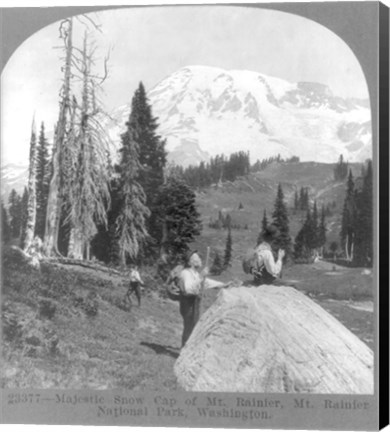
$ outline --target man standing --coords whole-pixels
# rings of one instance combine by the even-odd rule
[[[144,286],[144,283],[141,278],[138,269],[138,267],[134,265],[130,270],[130,286],[126,295],[130,302],[131,302],[130,295],[134,292],[137,298],[139,308],[141,305],[141,286]]]
[[[180,314],[182,315],[184,327],[182,337],[182,347],[185,345],[199,319],[200,313],[200,307],[201,297],[203,289],[207,289],[226,286],[222,282],[206,279],[209,271],[207,265],[201,272],[202,261],[197,251],[192,251],[187,257],[186,267],[181,272],[179,280],[180,294]]]
[[[202,263],[201,259],[196,250],[187,256],[186,268],[183,269],[180,275],[180,280],[179,282],[181,295],[180,298],[180,313],[183,319],[184,327],[182,337],[182,347],[184,346],[199,319],[200,299],[201,292],[203,281],[208,272],[207,266],[201,273],[200,270]]]
[[[275,225],[269,225],[264,231],[262,237],[262,242],[255,248],[256,260],[256,265],[252,270],[252,275],[253,273],[256,285],[267,284],[278,284],[280,275],[282,270],[282,261],[285,255],[285,251],[282,249],[278,249],[278,260],[275,262],[272,250],[272,243],[279,236],[279,231]]]

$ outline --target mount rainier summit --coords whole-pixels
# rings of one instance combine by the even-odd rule
[[[158,119],[159,127],[158,132],[167,142],[168,159],[184,166],[198,163],[218,154],[228,155],[238,151],[250,151],[251,162],[279,154],[283,157],[299,156],[301,161],[335,162],[341,153],[348,162],[361,162],[372,157],[371,126],[369,100],[345,99],[333,95],[330,89],[322,84],[307,82],[292,83],[255,72],[243,70],[226,71],[222,69],[202,66],[190,66],[181,69],[164,79],[147,93],[154,115]],[[130,103],[113,111],[107,128],[118,149],[120,136],[130,113]]]

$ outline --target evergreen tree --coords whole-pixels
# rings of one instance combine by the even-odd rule
[[[353,177],[352,172],[350,169],[348,177],[346,194],[344,202],[342,217],[341,228],[340,234],[341,244],[345,251],[346,259],[351,260],[353,259],[353,254],[354,242],[356,223],[356,201],[354,180]]]
[[[146,225],[146,220],[150,216],[150,212],[146,205],[146,197],[142,187],[137,180],[141,169],[138,156],[138,145],[133,136],[133,129],[129,120],[127,124],[128,129],[122,136],[121,159],[119,169],[120,173],[119,188],[120,209],[116,222],[116,235],[118,240],[119,258],[121,265],[125,266],[128,258],[133,261],[137,260],[140,251],[147,240],[148,236]]]
[[[37,150],[36,182],[36,195],[37,207],[36,220],[35,235],[36,235],[43,239],[44,235],[46,220],[47,203],[49,190],[50,174],[50,161],[48,147],[49,146],[45,135],[45,130],[44,123],[42,122],[38,141]]]
[[[157,222],[157,214],[158,210],[156,206],[159,188],[164,183],[164,168],[166,164],[166,160],[165,141],[156,133],[158,126],[157,120],[152,114],[152,109],[147,97],[144,86],[141,82],[132,99],[132,107],[129,122],[129,126],[132,131],[133,138],[136,143],[138,148],[140,169],[138,175],[138,182],[143,189],[146,196],[146,204],[151,213],[147,225],[149,234],[154,240],[161,236],[161,227]]]
[[[167,180],[165,184],[160,187],[158,201],[157,199],[158,216],[156,220],[161,227],[161,237],[157,238],[160,246],[160,255],[167,255],[171,257],[185,256],[189,249],[189,244],[193,242],[200,233],[202,228],[201,224],[200,215],[197,209],[195,193],[191,190],[183,180],[175,176],[171,176]]]
[[[223,266],[221,258],[218,251],[216,251],[213,263],[211,267],[210,272],[213,275],[219,275],[221,274],[223,270]]]
[[[278,188],[277,195],[274,206],[274,210],[272,214],[273,223],[279,230],[280,234],[274,243],[275,248],[280,248],[284,249],[286,253],[286,258],[289,254],[291,249],[291,239],[289,233],[289,223],[288,214],[286,206],[284,202],[284,196],[282,188],[279,183]]]
[[[372,266],[373,250],[373,184],[372,163],[370,160],[367,164],[367,168],[363,172],[364,176],[361,191],[357,192],[356,199],[356,204],[357,210],[356,221],[355,252],[355,264],[362,266]]]
[[[225,269],[231,265],[232,247],[232,243],[231,230],[229,226],[228,230],[228,234],[227,236],[225,249],[224,256],[223,268]]]
[[[317,236],[317,247],[321,249],[321,251],[326,242],[326,232],[327,230],[325,218],[325,208],[326,207],[322,206],[321,211],[321,215],[320,222],[318,227]],[[322,256],[322,251],[321,254]]]
[[[26,186],[24,190],[22,197],[20,201],[20,216],[21,214],[20,221],[20,243],[22,246],[25,242],[26,231],[27,225],[27,219],[28,197],[28,191]]]
[[[310,224],[308,232],[309,232],[308,245],[310,249],[316,249],[318,246],[318,213],[316,201],[315,200],[313,207],[313,212],[312,212],[310,220]]]
[[[36,218],[36,166],[37,158],[36,154],[37,150],[37,144],[35,127],[35,123],[33,120],[30,143],[29,169],[28,188],[27,218],[26,228],[25,233],[24,240],[22,244],[23,249],[28,252],[34,238]]]
[[[342,181],[347,177],[348,173],[348,163],[345,163],[343,159],[343,155],[341,154],[339,158],[339,161],[334,168],[334,177],[335,181]]]
[[[9,196],[8,200],[9,206],[9,220],[11,232],[11,236],[15,238],[20,236],[21,230],[21,219],[22,215],[21,210],[21,199],[15,189],[12,189]]]
[[[295,191],[294,198],[294,209],[297,210],[298,210],[299,206],[299,200],[298,193],[299,192]]]
[[[8,214],[6,209],[2,201],[1,202],[1,215],[2,221],[1,219],[2,227],[1,239],[3,243],[7,243],[10,240],[11,236],[11,231],[9,222],[8,218]]]
[[[264,209],[263,217],[262,222],[262,232],[263,232],[267,229],[268,225],[268,221],[267,216],[266,209]]]
[[[308,188],[306,187],[301,187],[300,191],[299,198],[297,198],[297,208],[301,209],[302,210],[308,210],[309,206],[309,195]]]
[[[330,245],[330,249],[333,254],[333,259],[334,261],[336,257],[336,253],[338,248],[338,243],[335,241],[333,241]]]
[[[97,224],[98,233],[91,242],[92,252],[97,259],[106,263],[109,263],[117,265],[120,263],[120,257],[117,232],[116,227],[116,221],[119,215],[121,207],[120,184],[118,174],[119,167],[116,167],[118,172],[115,174],[110,183],[110,206],[107,213],[107,224],[101,223]]]
[[[257,244],[260,244],[262,241],[263,234],[267,228],[268,226],[268,221],[266,211],[266,209],[264,209],[263,218],[261,224],[261,230],[259,233],[257,240]]]
[[[304,222],[295,239],[294,250],[294,255],[296,259],[309,259],[311,256],[311,249],[313,234],[313,222],[311,213],[309,208],[306,214],[306,218]]]

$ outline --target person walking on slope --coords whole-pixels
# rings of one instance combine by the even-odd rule
[[[267,284],[280,284],[280,277],[282,269],[282,261],[285,255],[285,251],[281,249],[278,250],[278,260],[275,262],[272,250],[272,243],[279,236],[279,231],[275,225],[269,225],[264,231],[262,237],[262,242],[255,248],[256,264],[252,269],[252,273],[255,279],[256,285]]]
[[[201,297],[203,289],[207,289],[226,286],[224,283],[206,278],[208,274],[209,270],[207,266],[201,272],[202,261],[196,250],[188,254],[185,267],[181,272],[179,279],[180,297],[180,313],[183,319],[184,326],[182,336],[182,347],[185,345],[199,319],[200,313],[200,307]]]
[[[131,304],[131,302],[130,295],[134,292],[137,298],[139,308],[141,305],[141,286],[144,286],[144,283],[139,273],[138,268],[137,266],[133,266],[130,271],[130,286],[126,295]]]

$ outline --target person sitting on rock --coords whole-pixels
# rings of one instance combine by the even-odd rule
[[[254,277],[256,285],[267,284],[280,284],[280,277],[282,269],[282,261],[285,255],[285,251],[282,249],[278,249],[278,258],[276,262],[275,261],[272,250],[272,244],[279,235],[279,231],[275,225],[269,225],[263,232],[262,237],[262,241],[255,249],[256,264],[252,269],[252,273]]]

